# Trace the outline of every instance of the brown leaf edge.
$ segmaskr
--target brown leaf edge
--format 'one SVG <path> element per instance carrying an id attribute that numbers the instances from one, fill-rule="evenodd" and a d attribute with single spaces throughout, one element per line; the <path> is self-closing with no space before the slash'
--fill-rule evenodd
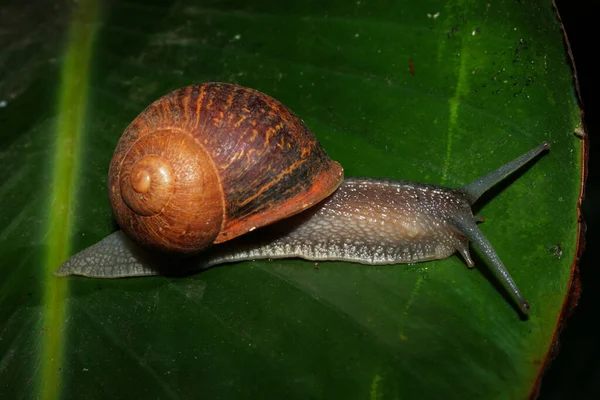
<path id="1" fill-rule="evenodd" d="M 568 292 L 562 307 L 553 336 L 552 343 L 549 348 L 537 376 L 532 385 L 529 400 L 537 399 L 540 393 L 541 386 L 544 375 L 558 354 L 560 346 L 560 335 L 566 326 L 568 318 L 571 316 L 578 303 L 581 293 L 581 285 L 579 269 L 579 264 L 586 244 L 585 237 L 587 227 L 581 213 L 582 202 L 585 196 L 585 185 L 587 180 L 588 170 L 589 148 L 589 139 L 585 129 L 584 116 L 584 107 L 581 99 L 579 82 L 575 62 L 570 43 L 555 0 L 552 0 L 553 7 L 562 29 L 565 46 L 567 51 L 573 72 L 573 75 L 577 97 L 580 108 L 580 116 L 581 126 L 573 133 L 582 140 L 582 178 L 577 207 L 577 215 L 579 228 L 578 231 L 576 255 L 571 268 L 571 273 Z"/>

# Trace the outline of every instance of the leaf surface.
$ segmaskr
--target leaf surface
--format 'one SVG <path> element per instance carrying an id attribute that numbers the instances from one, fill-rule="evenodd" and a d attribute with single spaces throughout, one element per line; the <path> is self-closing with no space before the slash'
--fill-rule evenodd
<path id="1" fill-rule="evenodd" d="M 81 1 L 52 8 L 49 1 L 27 6 L 8 5 L 2 17 L 0 68 L 0 160 L 1 225 L 0 234 L 0 397 L 5 398 L 298 398 L 445 398 L 526 398 L 533 392 L 551 346 L 570 284 L 578 240 L 578 203 L 582 181 L 582 142 L 572 133 L 582 127 L 560 25 L 549 2 L 332 1 L 326 2 L 214 1 L 197 4 L 192 1 L 115 2 Z M 184 279 L 159 277 L 121 280 L 59 279 L 51 275 L 65 258 L 115 231 L 106 189 L 106 175 L 114 147 L 126 125 L 149 103 L 177 87 L 207 81 L 228 81 L 261 90 L 288 105 L 313 130 L 331 157 L 344 165 L 346 175 L 412 180 L 455 187 L 468 183 L 548 139 L 553 146 L 549 154 L 498 188 L 475 209 L 487 219 L 481 227 L 532 306 L 529 319 L 522 320 L 489 273 L 484 261 L 475 256 L 477 268 L 469 271 L 459 255 L 438 262 L 381 267 L 332 262 L 315 263 L 298 260 L 254 261 L 219 267 Z"/>

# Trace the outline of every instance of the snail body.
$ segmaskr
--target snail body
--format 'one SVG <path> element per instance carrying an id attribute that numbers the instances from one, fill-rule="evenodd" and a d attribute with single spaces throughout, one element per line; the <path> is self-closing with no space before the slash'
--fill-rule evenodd
<path id="1" fill-rule="evenodd" d="M 366 178 L 343 178 L 340 165 L 331 160 L 299 118 L 277 101 L 256 91 L 229 84 L 204 84 L 181 89 L 149 106 L 126 130 L 116 150 L 109 172 L 109 190 L 116 219 L 122 229 L 70 258 L 55 274 L 111 278 L 137 276 L 186 274 L 220 264 L 247 260 L 297 257 L 315 261 L 336 260 L 373 265 L 412 263 L 445 258 L 458 251 L 470 267 L 475 266 L 469 254 L 469 241 L 481 251 L 494 273 L 523 313 L 528 313 L 529 306 L 490 243 L 476 225 L 483 219 L 473 215 L 471 207 L 483 193 L 550 147 L 546 142 L 468 185 L 455 189 L 413 182 Z M 186 198 L 183 205 L 171 205 L 177 193 L 186 190 L 176 183 L 154 199 L 146 195 L 152 186 L 163 190 L 165 177 L 173 177 L 195 164 L 209 164 L 208 179 L 200 184 L 206 191 Z M 218 156 L 199 162 L 200 156 L 194 155 L 191 163 L 182 162 L 177 166 L 165 166 L 168 152 L 177 151 L 180 146 L 201 150 Z M 216 124 L 217 128 L 206 136 L 196 133 L 190 137 L 174 126 L 172 120 L 197 129 Z M 252 172 L 242 164 L 261 152 L 262 164 Z M 220 212 L 197 210 L 203 205 L 213 205 Z M 193 115 L 194 107 L 208 113 L 208 117 Z M 147 215 L 135 213 L 140 204 L 148 209 Z M 176 131 L 175 139 L 164 139 L 167 131 Z M 184 214 L 183 222 L 174 222 L 178 211 Z M 188 257 L 178 257 L 168 252 L 195 254 Z M 166 152 L 160 145 L 166 141 L 171 147 Z M 132 161 L 126 159 L 133 153 L 141 156 Z M 223 178 L 220 174 L 234 172 L 234 177 Z M 263 150 L 273 141 L 274 150 Z M 235 136 L 234 142 L 218 142 Z M 158 127 L 146 128 L 159 119 Z M 262 120 L 253 124 L 251 116 Z M 235 133 L 242 124 L 247 128 Z M 174 239 L 164 237 L 174 233 Z M 132 143 L 141 147 L 132 149 Z"/>

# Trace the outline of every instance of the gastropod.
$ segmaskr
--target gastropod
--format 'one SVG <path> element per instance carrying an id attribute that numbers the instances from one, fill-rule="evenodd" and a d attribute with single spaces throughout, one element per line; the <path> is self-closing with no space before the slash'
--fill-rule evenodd
<path id="1" fill-rule="evenodd" d="M 280 102 L 258 91 L 227 83 L 206 83 L 179 89 L 153 102 L 128 126 L 118 143 L 109 168 L 108 187 L 111 205 L 121 230 L 73 256 L 60 267 L 55 274 L 110 278 L 163 274 L 170 275 L 186 274 L 219 264 L 247 260 L 297 257 L 315 261 L 336 260 L 373 265 L 412 263 L 447 258 L 458 250 L 470 268 L 475 265 L 469 254 L 469 242 L 479 249 L 497 278 L 522 312 L 527 314 L 529 306 L 497 254 L 476 224 L 483 219 L 472 214 L 471 206 L 489 189 L 551 147 L 545 142 L 494 171 L 460 188 L 448 188 L 415 182 L 367 178 L 344 178 L 341 165 L 330 159 L 315 137 L 298 117 Z"/>

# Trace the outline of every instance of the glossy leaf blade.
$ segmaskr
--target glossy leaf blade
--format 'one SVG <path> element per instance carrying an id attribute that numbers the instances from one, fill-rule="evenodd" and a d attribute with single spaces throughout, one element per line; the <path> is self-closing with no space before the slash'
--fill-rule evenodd
<path id="1" fill-rule="evenodd" d="M 51 26 L 25 32 L 18 22 L 52 15 L 44 4 L 9 8 L 15 20 L 0 38 L 6 50 L 0 65 L 0 112 L 2 169 L 0 173 L 2 280 L 0 291 L 0 398 L 95 398 L 157 397 L 162 398 L 525 398 L 535 391 L 569 288 L 578 237 L 578 201 L 581 189 L 582 141 L 572 133 L 581 127 L 571 72 L 555 12 L 547 2 L 352 2 L 194 1 L 104 2 L 86 0 L 61 11 Z M 476 211 L 487 218 L 481 227 L 532 306 L 530 318 L 522 321 L 489 274 L 485 261 L 475 256 L 476 270 L 468 270 L 460 257 L 409 266 L 376 267 L 339 263 L 315 263 L 292 260 L 251 262 L 219 267 L 185 279 L 159 277 L 110 281 L 86 279 L 59 280 L 49 274 L 64 258 L 115 231 L 106 191 L 106 174 L 115 144 L 124 128 L 147 104 L 175 88 L 204 81 L 229 81 L 258 89 L 277 98 L 301 116 L 348 175 L 414 180 L 460 188 L 547 139 L 553 145 L 549 154 L 483 199 Z"/>

